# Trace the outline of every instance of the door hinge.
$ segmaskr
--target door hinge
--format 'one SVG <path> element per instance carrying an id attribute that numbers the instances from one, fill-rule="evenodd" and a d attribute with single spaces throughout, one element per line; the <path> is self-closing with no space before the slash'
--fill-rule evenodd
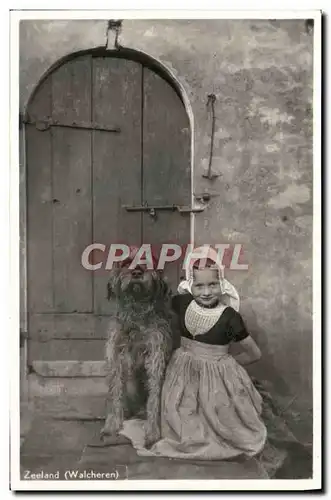
<path id="1" fill-rule="evenodd" d="M 44 131 L 48 130 L 52 127 L 56 127 L 76 129 L 92 130 L 108 132 L 116 133 L 120 133 L 121 129 L 118 127 L 113 127 L 101 126 L 93 122 L 77 122 L 73 121 L 72 123 L 60 123 L 59 121 L 48 118 L 44 120 L 37 120 L 35 121 L 28 119 L 23 120 L 23 123 L 26 124 L 34 125 L 38 131 Z"/>

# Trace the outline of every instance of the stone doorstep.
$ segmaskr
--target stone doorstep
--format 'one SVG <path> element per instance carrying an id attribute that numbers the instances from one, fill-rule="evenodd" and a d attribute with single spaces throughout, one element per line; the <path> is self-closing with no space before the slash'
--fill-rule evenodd
<path id="1" fill-rule="evenodd" d="M 53 473 L 57 471 L 64 472 L 65 470 L 77 468 L 81 457 L 81 452 L 74 453 L 64 453 L 32 454 L 20 454 L 20 461 L 21 479 L 24 479 L 24 475 L 26 471 L 31 471 L 31 473 L 36 474 L 41 472 L 48 473 Z"/>
<path id="2" fill-rule="evenodd" d="M 104 378 L 106 375 L 106 365 L 105 361 L 86 361 L 68 360 L 44 361 L 38 360 L 40 361 L 33 361 L 31 366 L 34 373 L 42 377 L 49 378 L 62 378 L 60 377 L 69 378 L 100 378 L 98 377 Z"/>
<path id="3" fill-rule="evenodd" d="M 122 436 L 119 442 L 109 444 L 100 440 L 100 430 L 102 425 L 104 405 L 104 396 L 97 395 L 85 396 L 75 396 L 63 395 L 59 397 L 35 397 L 33 408 L 34 417 L 21 448 L 21 464 L 24 469 L 28 468 L 37 472 L 41 470 L 50 471 L 66 469 L 73 467 L 85 470 L 90 468 L 102 472 L 109 472 L 110 466 L 128 467 L 128 477 L 134 479 L 141 479 L 152 478 L 151 473 L 158 479 L 198 479 L 230 479 L 234 477 L 249 478 L 266 478 L 265 474 L 271 471 L 255 463 L 247 464 L 230 463 L 218 462 L 208 463 L 208 467 L 205 472 L 200 474 L 202 463 L 190 463 L 188 468 L 187 462 L 178 460 L 173 461 L 159 458 L 152 461 L 148 458 L 138 456 L 130 444 Z M 276 469 L 280 468 L 283 463 L 278 463 Z M 29 408 L 31 413 L 31 404 Z"/>
<path id="4" fill-rule="evenodd" d="M 256 460 L 250 460 L 244 463 L 231 462 L 191 463 L 163 458 L 139 457 L 133 447 L 125 441 L 125 437 L 120 437 L 119 442 L 108 445 L 100 441 L 99 435 L 101 424 L 97 422 L 63 421 L 46 418 L 39 414 L 35 418 L 21 449 L 21 471 L 22 475 L 27 470 L 37 473 L 42 471 L 52 473 L 60 470 L 60 474 L 69 469 L 84 471 L 92 470 L 96 472 L 111 472 L 116 469 L 123 479 L 200 479 L 268 478 Z"/>
<path id="5" fill-rule="evenodd" d="M 28 469 L 35 474 L 42 472 L 47 473 L 53 473 L 59 471 L 61 477 L 66 470 L 77 471 L 82 474 L 92 471 L 96 473 L 116 473 L 119 479 L 163 479 L 167 480 L 180 479 L 189 479 L 193 480 L 202 479 L 268 479 L 267 474 L 255 459 L 244 463 L 226 462 L 191 463 L 163 458 L 147 458 L 139 457 L 131 446 L 117 446 L 110 450 L 90 449 L 86 447 L 81 458 L 78 454 L 61 453 L 34 456 L 26 455 L 21 456 L 21 478 Z"/>
<path id="6" fill-rule="evenodd" d="M 26 402 L 24 401 L 20 403 L 20 432 L 21 444 L 25 437 L 28 433 L 31 427 L 33 419 L 34 419 L 35 411 L 33 402 Z"/>
<path id="7" fill-rule="evenodd" d="M 69 390 L 65 390 L 51 391 L 51 397 L 46 391 L 35 393 L 31 395 L 33 404 L 26 405 L 30 410 L 25 410 L 21 408 L 21 415 L 23 415 L 23 427 L 29 427 L 31 420 L 33 414 L 41 414 L 46 417 L 60 420 L 85 421 L 103 421 L 105 418 L 105 410 L 106 392 L 101 392 L 85 393 L 83 389 L 79 395 L 81 387 L 84 382 L 83 380 L 75 381 L 71 380 L 71 385 Z M 312 416 L 307 412 L 302 411 L 296 413 L 295 419 L 289 414 L 288 423 L 289 427 L 300 443 L 308 449 L 312 450 Z M 63 389 L 66 382 L 62 380 L 57 388 Z M 287 418 L 286 413 L 283 418 Z"/>
<path id="8" fill-rule="evenodd" d="M 85 376 L 73 377 L 46 377 L 34 373 L 29 376 L 28 382 L 29 388 L 28 403 L 21 404 L 21 435 L 24 437 L 30 425 L 33 414 L 41 414 L 48 418 L 52 418 L 65 421 L 102 421 L 105 417 L 105 404 L 107 389 L 105 378 L 100 376 L 96 377 Z M 296 402 L 284 414 L 290 428 L 299 441 L 308 449 L 312 449 L 312 412 L 307 407 L 306 401 Z M 282 396 L 277 399 L 278 406 L 285 409 L 292 398 Z M 96 373 L 101 374 L 102 363 L 97 362 Z"/>
<path id="9" fill-rule="evenodd" d="M 96 422 L 67 421 L 50 419 L 38 414 L 34 420 L 29 431 L 24 440 L 21 450 L 21 455 L 29 455 L 33 456 L 46 455 L 50 453 L 55 453 L 57 454 L 82 452 L 87 443 L 94 442 L 100 431 L 102 423 Z"/>
<path id="10" fill-rule="evenodd" d="M 44 417 L 60 420 L 93 421 L 103 421 L 105 418 L 105 410 L 106 394 L 74 395 L 63 393 L 58 396 L 44 396 L 38 395 L 33 398 L 34 404 L 34 413 L 46 416 Z"/>
<path id="11" fill-rule="evenodd" d="M 71 396 L 79 397 L 97 395 L 107 395 L 107 385 L 104 377 L 54 377 L 44 377 L 34 373 L 29 376 L 28 383 L 28 397 L 30 401 L 39 396 L 46 397 L 54 396 L 55 397 Z"/>
<path id="12" fill-rule="evenodd" d="M 95 471 L 106 472 L 117 470 L 122 477 L 125 473 L 128 479 L 235 479 L 243 479 L 247 478 L 260 479 L 269 479 L 265 470 L 257 460 L 253 459 L 241 462 L 219 461 L 192 461 L 172 459 L 161 457 L 140 457 L 131 445 L 119 445 L 99 448 L 96 447 L 86 446 L 83 452 L 79 465 L 80 470 L 87 470 L 91 469 Z"/>
<path id="13" fill-rule="evenodd" d="M 42 423 L 49 420 L 67 422 L 77 422 L 77 424 L 87 422 L 88 425 L 96 424 L 100 426 L 105 418 L 105 395 L 76 396 L 63 392 L 56 396 L 49 396 L 42 395 L 34 396 L 29 403 L 22 402 L 20 406 L 20 443 L 22 447 L 32 428 L 36 421 Z"/>

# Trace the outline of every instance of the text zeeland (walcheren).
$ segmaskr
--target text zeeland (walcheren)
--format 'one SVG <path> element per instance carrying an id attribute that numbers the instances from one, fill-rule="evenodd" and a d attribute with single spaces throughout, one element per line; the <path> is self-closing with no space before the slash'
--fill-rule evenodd
<path id="1" fill-rule="evenodd" d="M 105 472 L 101 472 L 90 469 L 83 470 L 81 469 L 70 469 L 63 471 L 58 470 L 53 472 L 47 472 L 42 470 L 36 473 L 29 470 L 24 471 L 22 479 L 35 481 L 37 480 L 41 481 L 46 480 L 119 480 L 128 479 L 127 474 L 127 467 L 123 465 L 120 465 L 113 470 Z"/>

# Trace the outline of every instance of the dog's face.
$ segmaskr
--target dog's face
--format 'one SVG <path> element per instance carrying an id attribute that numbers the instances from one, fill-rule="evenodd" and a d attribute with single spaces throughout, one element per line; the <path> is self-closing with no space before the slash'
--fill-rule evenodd
<path id="1" fill-rule="evenodd" d="M 131 261 L 127 261 L 120 267 L 112 270 L 108 286 L 108 300 L 112 297 L 116 298 L 119 300 L 129 300 L 137 302 L 142 301 L 155 301 L 166 296 L 168 293 L 168 287 L 161 273 L 152 269 L 148 269 L 146 265 L 139 265 L 133 268 L 131 265 Z"/>

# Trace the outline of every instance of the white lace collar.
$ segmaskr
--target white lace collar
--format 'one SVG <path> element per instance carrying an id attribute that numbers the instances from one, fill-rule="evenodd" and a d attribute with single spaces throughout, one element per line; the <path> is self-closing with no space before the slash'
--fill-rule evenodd
<path id="1" fill-rule="evenodd" d="M 216 324 L 223 312 L 228 306 L 223 304 L 219 304 L 219 305 L 213 308 L 205 308 L 201 306 L 194 300 L 192 300 L 189 305 L 186 311 L 185 316 L 185 325 L 190 334 L 194 337 L 197 335 L 203 334 L 207 332 Z"/>

